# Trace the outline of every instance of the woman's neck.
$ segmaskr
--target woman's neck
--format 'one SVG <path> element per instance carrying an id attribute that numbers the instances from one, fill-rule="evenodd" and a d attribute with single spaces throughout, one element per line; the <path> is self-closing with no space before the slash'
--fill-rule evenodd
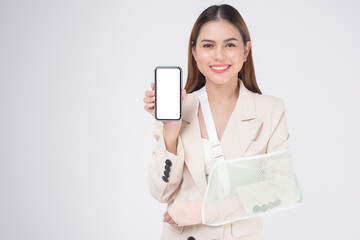
<path id="1" fill-rule="evenodd" d="M 228 103 L 228 102 L 238 98 L 240 84 L 238 79 L 232 80 L 225 84 L 214 84 L 213 82 L 209 81 L 206 82 L 206 91 L 208 96 L 209 102 L 219 103 L 220 104 L 224 104 Z"/>

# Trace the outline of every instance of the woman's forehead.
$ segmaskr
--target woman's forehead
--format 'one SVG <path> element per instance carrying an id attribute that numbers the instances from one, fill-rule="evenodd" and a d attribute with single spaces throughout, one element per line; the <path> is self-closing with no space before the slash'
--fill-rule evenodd
<path id="1" fill-rule="evenodd" d="M 219 20 L 221 21 L 212 21 L 204 24 L 201 28 L 198 36 L 199 40 L 203 39 L 207 39 L 212 40 L 218 42 L 222 42 L 227 39 L 231 38 L 235 38 L 239 39 L 240 35 L 239 31 L 235 26 L 228 22 L 223 20 Z"/>

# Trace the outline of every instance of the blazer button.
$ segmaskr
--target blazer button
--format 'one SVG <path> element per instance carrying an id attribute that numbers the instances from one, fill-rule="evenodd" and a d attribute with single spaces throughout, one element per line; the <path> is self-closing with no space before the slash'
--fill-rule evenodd
<path id="1" fill-rule="evenodd" d="M 170 167 L 171 166 L 167 165 L 165 167 L 166 170 L 170 171 Z"/>
<path id="2" fill-rule="evenodd" d="M 163 181 L 168 182 L 168 178 L 165 176 L 162 177 Z"/>
<path id="3" fill-rule="evenodd" d="M 165 165 L 172 166 L 172 163 L 170 159 L 168 159 L 164 162 L 167 164 Z"/>
<path id="4" fill-rule="evenodd" d="M 190 237 L 189 236 L 187 240 L 195 240 L 195 238 L 191 236 Z"/>
<path id="5" fill-rule="evenodd" d="M 165 169 L 164 174 L 168 179 L 169 175 L 169 172 L 170 171 L 166 170 Z"/>

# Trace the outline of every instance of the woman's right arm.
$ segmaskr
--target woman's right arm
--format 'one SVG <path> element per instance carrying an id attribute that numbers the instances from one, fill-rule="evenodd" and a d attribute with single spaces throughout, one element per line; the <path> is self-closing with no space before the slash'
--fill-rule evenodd
<path id="1" fill-rule="evenodd" d="M 152 159 L 148 166 L 148 174 L 147 178 L 150 192 L 154 198 L 161 202 L 166 203 L 172 201 L 174 198 L 182 180 L 184 163 L 184 151 L 180 135 L 181 125 L 182 121 L 166 121 L 164 122 L 155 120 L 153 131 L 153 135 L 157 143 L 157 144 L 152 154 Z M 145 92 L 144 103 L 146 103 L 144 109 L 154 116 L 154 104 L 155 100 L 154 83 L 151 83 L 152 92 L 149 90 Z M 183 107 L 187 96 L 185 91 L 183 88 L 182 96 L 183 102 L 182 100 Z"/>
<path id="2" fill-rule="evenodd" d="M 157 144 L 152 154 L 152 158 L 150 163 L 148 166 L 148 174 L 147 179 L 149 187 L 150 192 L 154 198 L 161 202 L 166 203 L 172 201 L 175 195 L 182 180 L 183 173 L 184 159 L 184 151 L 180 135 L 175 140 L 171 140 L 168 144 L 172 147 L 170 148 L 177 149 L 172 152 L 167 149 L 166 145 L 167 140 L 164 138 L 163 129 L 163 123 L 160 121 L 155 121 L 153 129 L 153 135 L 157 142 Z"/>

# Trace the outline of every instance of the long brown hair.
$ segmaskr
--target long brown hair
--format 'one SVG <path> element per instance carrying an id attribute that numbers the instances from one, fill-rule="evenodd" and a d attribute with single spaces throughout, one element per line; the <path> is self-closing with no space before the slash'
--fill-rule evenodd
<path id="1" fill-rule="evenodd" d="M 186 93 L 191 93 L 199 89 L 204 86 L 206 82 L 205 77 L 199 70 L 196 62 L 192 54 L 192 44 L 196 47 L 196 42 L 202 25 L 208 22 L 216 20 L 226 20 L 237 28 L 241 34 L 244 46 L 246 46 L 246 42 L 250 40 L 250 35 L 247 27 L 242 17 L 237 10 L 233 7 L 227 4 L 220 5 L 213 5 L 204 10 L 200 15 L 196 21 L 193 27 L 190 37 L 189 41 L 188 56 L 188 72 L 187 81 L 185 87 Z M 262 94 L 257 84 L 255 74 L 251 48 L 250 49 L 247 59 L 244 63 L 241 70 L 238 74 L 238 78 L 242 80 L 246 88 L 253 92 L 257 93 Z"/>

